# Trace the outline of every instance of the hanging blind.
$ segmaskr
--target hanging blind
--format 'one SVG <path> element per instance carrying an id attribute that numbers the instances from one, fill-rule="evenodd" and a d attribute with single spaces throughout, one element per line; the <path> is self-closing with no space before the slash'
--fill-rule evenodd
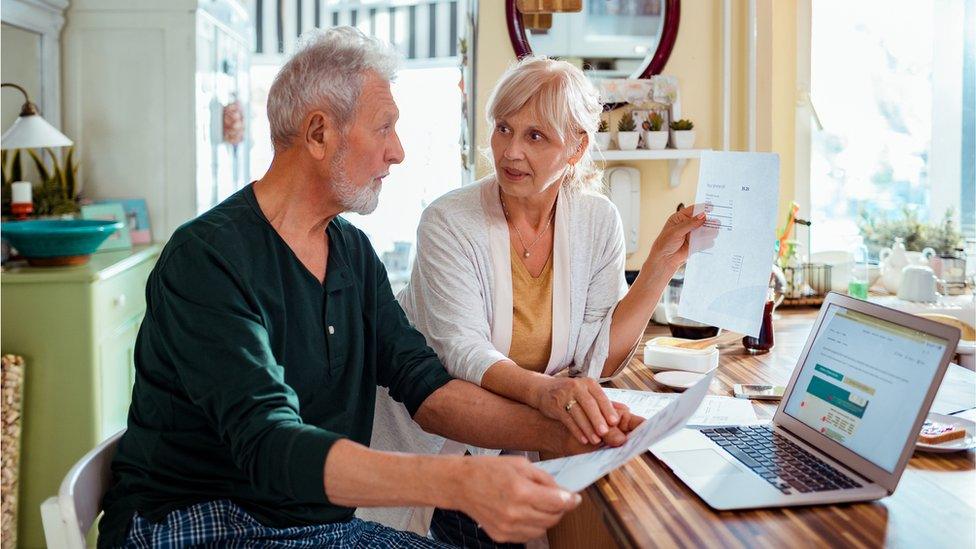
<path id="1" fill-rule="evenodd" d="M 455 58 L 458 54 L 458 35 L 463 15 L 463 0 L 251 0 L 251 6 L 254 25 L 254 53 L 261 57 L 287 56 L 293 51 L 300 35 L 310 29 L 348 25 L 356 27 L 368 35 L 375 36 L 394 45 L 408 61 L 433 60 Z"/>

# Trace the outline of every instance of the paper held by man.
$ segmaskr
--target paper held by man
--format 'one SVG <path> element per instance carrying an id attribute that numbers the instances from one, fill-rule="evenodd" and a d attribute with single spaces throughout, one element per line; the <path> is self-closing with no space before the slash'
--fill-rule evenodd
<path id="1" fill-rule="evenodd" d="M 696 204 L 710 206 L 709 223 L 719 230 L 710 248 L 706 249 L 702 238 L 693 233 L 690 242 L 691 254 L 687 261 L 682 296 L 678 309 L 678 316 L 754 337 L 759 337 L 763 310 L 766 302 L 774 248 L 779 181 L 779 158 L 777 154 L 708 151 L 701 154 Z"/>
<path id="2" fill-rule="evenodd" d="M 714 369 L 697 383 L 628 434 L 628 441 L 618 448 L 608 448 L 585 454 L 537 462 L 536 465 L 553 476 L 559 486 L 570 491 L 580 491 L 608 473 L 644 452 L 651 446 L 682 428 L 695 413 L 708 391 L 708 387 L 715 375 Z"/>

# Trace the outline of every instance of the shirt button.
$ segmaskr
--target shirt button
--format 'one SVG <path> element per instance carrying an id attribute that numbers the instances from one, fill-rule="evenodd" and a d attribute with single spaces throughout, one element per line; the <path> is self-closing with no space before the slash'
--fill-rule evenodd
<path id="1" fill-rule="evenodd" d="M 332 336 L 335 332 L 334 326 L 330 325 L 329 327 L 328 325 L 328 333 Z"/>

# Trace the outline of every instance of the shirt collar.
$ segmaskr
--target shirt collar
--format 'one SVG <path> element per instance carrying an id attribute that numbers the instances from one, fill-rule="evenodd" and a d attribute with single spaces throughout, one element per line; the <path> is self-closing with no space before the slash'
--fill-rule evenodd
<path id="1" fill-rule="evenodd" d="M 329 242 L 329 253 L 324 286 L 326 292 L 330 293 L 345 289 L 353 285 L 352 273 L 347 261 L 347 251 L 342 234 L 342 229 L 334 218 L 325 229 Z"/>

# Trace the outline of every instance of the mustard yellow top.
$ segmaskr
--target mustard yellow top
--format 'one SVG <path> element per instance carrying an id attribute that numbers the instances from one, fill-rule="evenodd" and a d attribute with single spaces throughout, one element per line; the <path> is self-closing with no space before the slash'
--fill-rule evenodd
<path id="1" fill-rule="evenodd" d="M 513 317 L 512 342 L 508 357 L 523 368 L 539 372 L 544 372 L 549 362 L 552 342 L 552 259 L 550 255 L 539 277 L 532 277 L 521 260 L 520 254 L 511 246 L 513 302 Z"/>

